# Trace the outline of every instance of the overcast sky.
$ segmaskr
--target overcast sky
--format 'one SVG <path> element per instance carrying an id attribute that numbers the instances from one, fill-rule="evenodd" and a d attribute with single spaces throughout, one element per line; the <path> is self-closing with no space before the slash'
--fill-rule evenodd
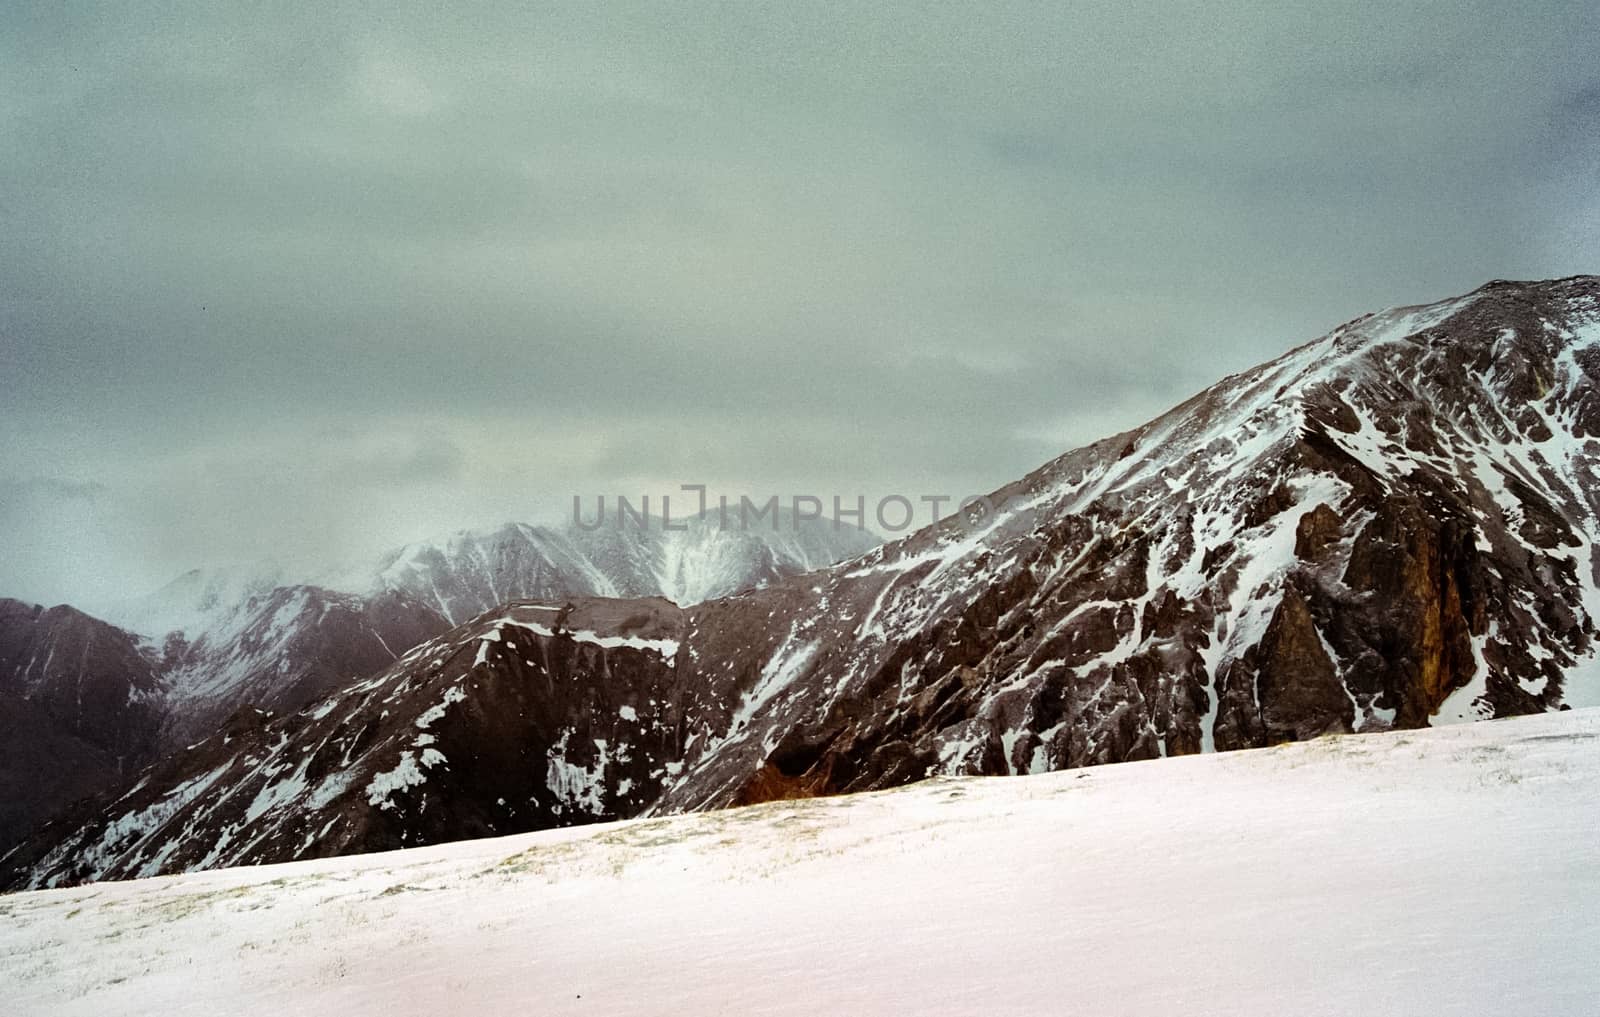
<path id="1" fill-rule="evenodd" d="M 85 604 L 151 588 L 190 566 L 263 557 L 342 558 L 458 527 L 564 515 L 574 494 L 671 492 L 684 482 L 744 493 L 980 493 L 1013 479 L 1064 450 L 1143 421 L 1195 391 L 1373 308 L 1452 296 L 1496 277 L 1540 278 L 1600 271 L 1600 4 L 1337 3 L 731 4 L 421 5 L 252 4 L 11 3 L 0 17 L 0 595 Z"/>

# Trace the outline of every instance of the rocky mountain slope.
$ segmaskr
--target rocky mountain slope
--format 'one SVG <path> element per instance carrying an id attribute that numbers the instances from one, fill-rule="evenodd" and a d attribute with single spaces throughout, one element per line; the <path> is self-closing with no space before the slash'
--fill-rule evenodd
<path id="1" fill-rule="evenodd" d="M 251 719 L 155 769 L 119 798 L 58 825 L 2 861 L 16 886 L 322 855 L 593 820 L 892 786 L 933 774 L 1021 773 L 1471 718 L 1529 713 L 1600 702 L 1596 539 L 1600 537 L 1600 279 L 1585 277 L 1535 284 L 1493 283 L 1463 298 L 1365 316 L 1260 368 L 1229 378 L 1145 426 L 1061 456 L 972 511 L 839 566 L 680 610 L 666 604 L 546 603 L 500 609 L 421 646 L 379 676 L 294 717 Z"/>
<path id="2" fill-rule="evenodd" d="M 658 514 L 649 525 L 556 531 L 519 524 L 414 544 L 386 555 L 376 564 L 319 577 L 342 590 L 295 582 L 291 571 L 275 564 L 190 571 L 151 595 L 109 606 L 108 613 L 129 631 L 122 632 L 65 607 L 44 614 L 102 628 L 124 644 L 120 655 L 98 661 L 100 683 L 141 689 L 126 718 L 114 719 L 122 701 L 89 706 L 100 724 L 158 731 L 157 737 L 134 744 L 99 733 L 86 742 L 73 730 L 35 716 L 52 686 L 17 683 L 0 688 L 0 725 L 13 736 L 0 754 L 0 779 L 8 812 L 0 814 L 0 846 L 9 845 L 63 806 L 213 732 L 241 706 L 274 713 L 288 713 L 389 665 L 417 644 L 509 597 L 561 598 L 569 595 L 668 594 L 686 601 L 754 586 L 859 553 L 878 543 L 870 533 L 817 521 L 767 520 L 764 528 L 722 527 L 714 517 L 685 519 L 683 530 L 665 529 Z"/>
<path id="3" fill-rule="evenodd" d="M 0 848 L 8 846 L 65 803 L 115 785 L 135 774 L 156 757 L 162 716 L 160 705 L 164 690 L 155 658 L 134 636 L 67 607 L 46 608 L 0 598 L 0 781 Z"/>
<path id="4" fill-rule="evenodd" d="M 166 744 L 173 749 L 215 730 L 216 726 L 243 703 L 267 710 L 291 712 L 391 663 L 417 643 L 448 628 L 450 624 L 428 606 L 396 592 L 365 598 L 308 586 L 286 586 L 252 596 L 222 612 L 191 640 L 174 633 L 163 644 L 163 671 L 168 691 Z"/>

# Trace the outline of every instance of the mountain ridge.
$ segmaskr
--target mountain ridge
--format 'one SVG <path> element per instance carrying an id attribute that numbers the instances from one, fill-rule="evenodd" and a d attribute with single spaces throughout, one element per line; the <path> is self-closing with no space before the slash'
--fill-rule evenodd
<path id="1" fill-rule="evenodd" d="M 1600 515 L 1600 279 L 1577 277 L 1543 284 L 1490 284 L 1460 298 L 1365 315 L 1256 369 L 1231 376 L 1143 426 L 1064 454 L 955 517 L 841 564 L 687 608 L 596 600 L 506 605 L 430 641 L 345 695 L 286 719 L 259 718 L 239 746 L 213 737 L 182 767 L 6 859 L 15 886 L 376 849 L 588 821 L 887 787 L 935 774 L 1022 773 L 1456 720 L 1553 710 L 1600 696 Z M 653 627 L 650 640 L 630 632 L 639 615 Z"/>
<path id="2" fill-rule="evenodd" d="M 25 638 L 24 611 L 104 628 L 105 640 L 123 646 L 124 662 L 106 662 L 95 674 L 101 683 L 134 682 L 146 698 L 134 711 L 154 734 L 135 744 L 81 737 L 63 711 L 42 708 L 33 689 L 0 683 L 1 720 L 13 738 L 0 755 L 0 781 L 13 808 L 0 812 L 0 849 L 69 804 L 213 733 L 243 708 L 287 715 L 393 663 L 419 643 L 452 628 L 454 614 L 476 615 L 495 605 L 502 593 L 560 597 L 633 589 L 706 595 L 773 581 L 815 563 L 853 554 L 877 543 L 871 535 L 795 526 L 793 532 L 746 534 L 699 525 L 684 533 L 591 533 L 584 546 L 550 530 L 514 523 L 483 531 L 461 530 L 444 539 L 406 545 L 365 566 L 319 577 L 333 586 L 306 581 L 276 562 L 186 572 L 152 594 L 111 607 L 112 624 L 65 605 L 47 609 L 21 604 L 0 616 L 0 666 L 9 640 Z M 117 706 L 101 704 L 101 725 L 112 724 Z"/>

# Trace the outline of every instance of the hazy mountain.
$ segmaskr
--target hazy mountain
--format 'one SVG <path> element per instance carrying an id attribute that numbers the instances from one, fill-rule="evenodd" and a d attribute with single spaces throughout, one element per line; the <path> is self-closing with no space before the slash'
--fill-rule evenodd
<path id="1" fill-rule="evenodd" d="M 796 520 L 786 511 L 761 521 L 740 519 L 735 510 L 725 521 L 714 512 L 673 521 L 673 530 L 665 527 L 659 515 L 649 517 L 646 525 L 620 524 L 612 513 L 592 531 L 572 524 L 558 530 L 513 522 L 493 531 L 462 531 L 447 537 L 407 545 L 386 556 L 366 581 L 352 576 L 345 583 L 356 588 L 401 590 L 431 605 L 458 624 L 506 601 L 570 596 L 663 597 L 683 606 L 760 586 L 864 553 L 880 543 L 874 535 L 848 524 L 835 527 L 831 520 Z"/>

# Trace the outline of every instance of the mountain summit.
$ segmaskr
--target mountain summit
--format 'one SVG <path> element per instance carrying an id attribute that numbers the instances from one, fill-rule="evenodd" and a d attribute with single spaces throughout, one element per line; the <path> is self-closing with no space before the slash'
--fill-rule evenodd
<path id="1" fill-rule="evenodd" d="M 574 524 L 557 529 L 512 522 L 492 531 L 461 531 L 444 538 L 409 544 L 386 555 L 369 578 L 353 581 L 358 588 L 399 591 L 433 607 L 456 624 L 509 601 L 573 596 L 662 597 L 684 606 L 754 588 L 862 554 L 878 545 L 878 537 L 853 525 L 835 526 L 830 519 L 797 519 L 780 511 L 767 524 L 745 526 L 734 516 L 725 527 L 715 514 L 692 515 L 667 528 L 660 516 L 649 516 L 642 525 L 623 525 L 612 517 L 597 521 L 592 530 Z"/>

